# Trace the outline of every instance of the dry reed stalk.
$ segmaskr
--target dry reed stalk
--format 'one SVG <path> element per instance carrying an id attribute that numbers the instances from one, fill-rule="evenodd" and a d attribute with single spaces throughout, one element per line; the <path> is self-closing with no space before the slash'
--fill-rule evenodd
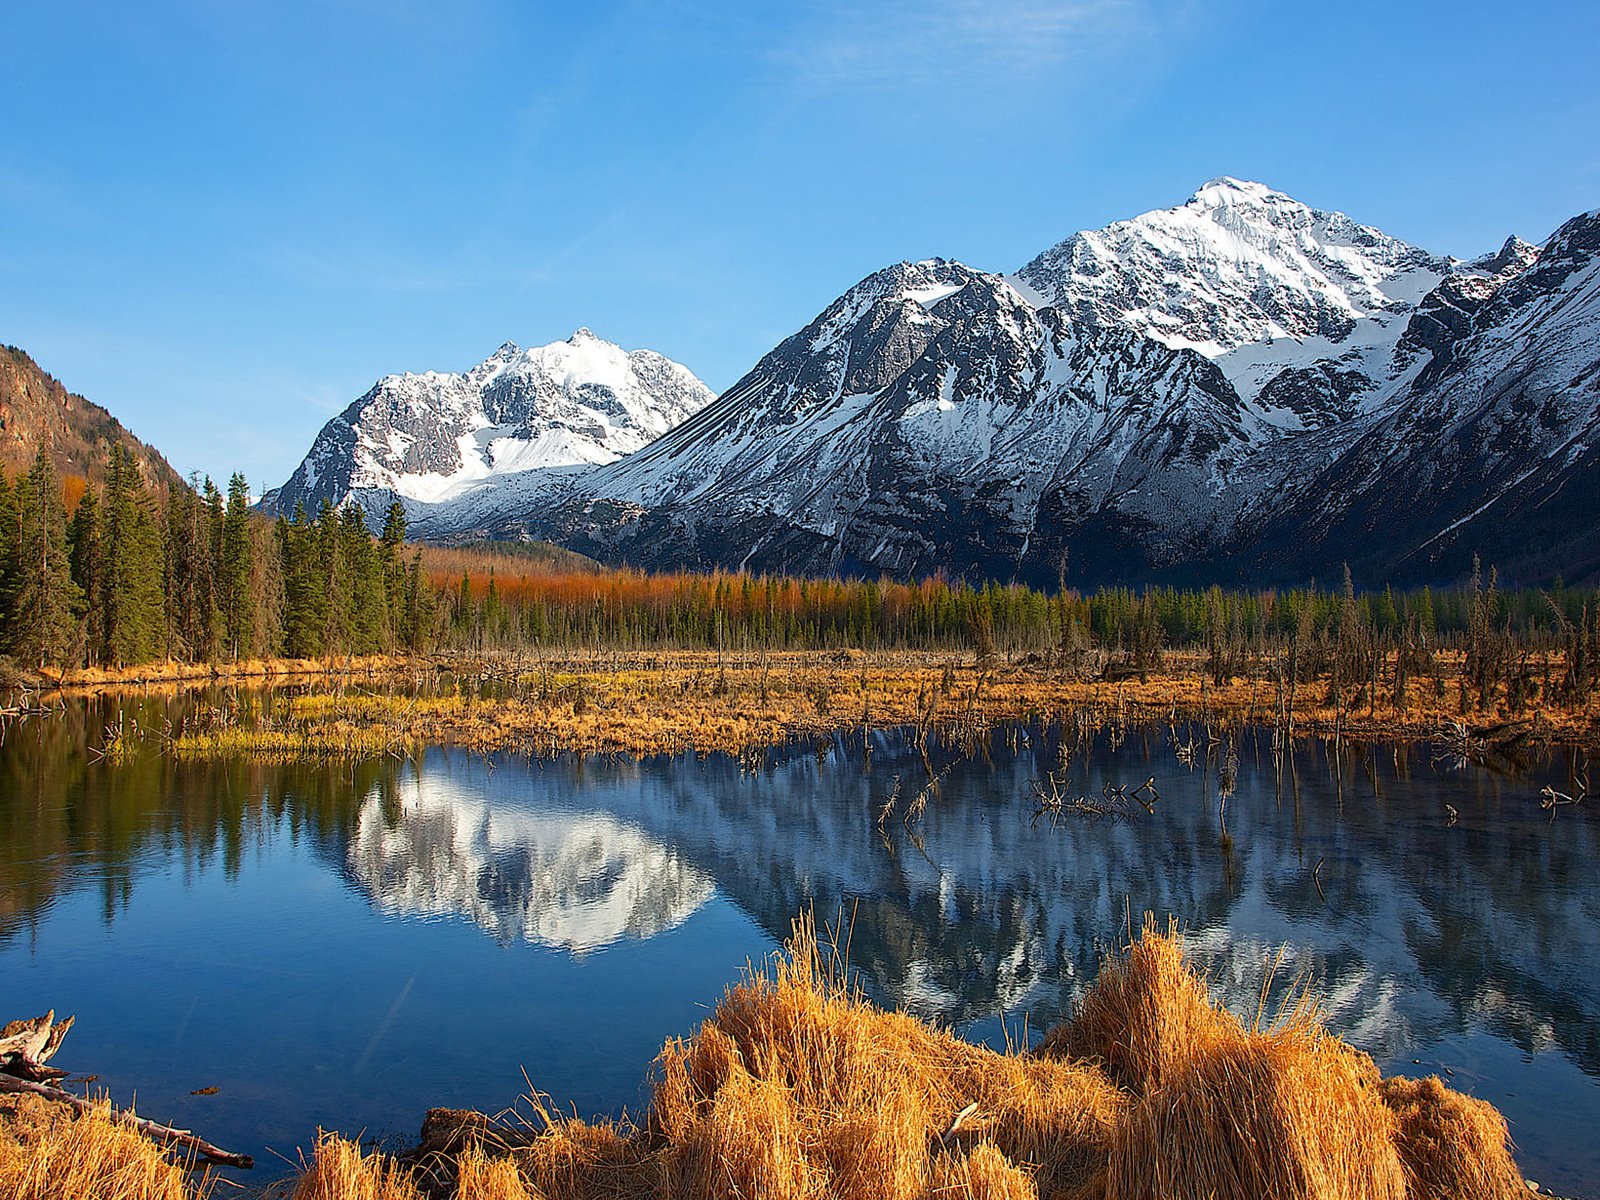
<path id="1" fill-rule="evenodd" d="M 0 1200 L 203 1200 L 213 1192 L 209 1174 L 191 1183 L 183 1170 L 144 1137 L 111 1119 L 110 1104 L 99 1105 L 88 1114 L 76 1118 L 61 1106 L 26 1095 L 6 1103 L 0 1124 Z"/>
<path id="2" fill-rule="evenodd" d="M 1237 1018 L 1212 1003 L 1204 983 L 1184 961 L 1181 937 L 1172 923 L 1163 934 L 1148 915 L 1141 935 L 1120 958 L 1107 958 L 1098 979 L 1071 1020 L 1049 1031 L 1037 1052 L 1040 1056 L 1087 1060 L 1100 1066 L 1115 1083 L 1140 1096 L 1162 1085 L 1177 1070 L 1219 1046 L 1240 1038 L 1245 1031 Z"/>
<path id="3" fill-rule="evenodd" d="M 1129 1106 L 1128 1095 L 1113 1085 L 1100 1070 L 1086 1063 L 1053 1058 L 985 1055 L 965 1079 L 958 1075 L 958 1090 L 976 1098 L 980 1133 L 1012 1163 L 1031 1166 L 1034 1185 L 1041 1200 L 1062 1200 L 1077 1195 L 1105 1165 L 1117 1126 L 1124 1120 Z"/>
<path id="4" fill-rule="evenodd" d="M 738 1200 L 749 1197 L 794 1200 L 813 1194 L 810 1184 L 813 1173 L 801 1137 L 802 1133 L 793 1101 L 780 1084 L 738 1072 L 719 1089 L 704 1120 L 695 1123 L 682 1141 L 670 1146 L 663 1160 L 662 1195 L 680 1200 Z"/>
<path id="5" fill-rule="evenodd" d="M 1490 1104 L 1448 1089 L 1436 1076 L 1418 1080 L 1395 1077 L 1381 1083 L 1383 1101 L 1395 1112 L 1398 1122 L 1397 1143 L 1412 1200 L 1507 1200 L 1528 1195 L 1527 1187 L 1509 1152 L 1507 1125 L 1502 1115 Z"/>
<path id="6" fill-rule="evenodd" d="M 422 1200 L 422 1196 L 408 1177 L 392 1160 L 378 1152 L 365 1157 L 359 1146 L 332 1133 L 324 1133 L 319 1138 L 312 1161 L 303 1172 L 290 1200 Z"/>
<path id="7" fill-rule="evenodd" d="M 457 1159 L 456 1194 L 457 1200 L 546 1200 L 542 1194 L 525 1186 L 516 1164 L 508 1158 L 490 1159 L 480 1147 L 473 1146 Z"/>
<path id="8" fill-rule="evenodd" d="M 1378 1072 L 1369 1058 L 1302 1021 L 1270 1034 L 1244 1034 L 1207 1048 L 1188 1063 L 1179 1065 L 1132 1109 L 1113 1139 L 1104 1200 L 1160 1197 L 1175 1200 L 1212 1200 L 1219 1197 L 1271 1197 L 1275 1200 L 1406 1200 L 1406 1183 L 1395 1141 L 1396 1120 L 1380 1095 Z"/>
<path id="9" fill-rule="evenodd" d="M 672 1196 L 752 1194 L 856 1200 L 915 1200 L 928 1194 L 934 1162 L 980 1137 L 1024 1174 L 1037 1171 L 1050 1192 L 1029 1186 L 1028 1194 L 1070 1195 L 1103 1164 L 1114 1123 L 1127 1101 L 1098 1071 L 1086 1064 L 1008 1056 L 962 1042 L 906 1016 L 875 1009 L 849 984 L 835 955 L 822 952 L 810 923 L 797 923 L 787 954 L 734 987 L 692 1040 L 669 1044 L 661 1059 L 648 1129 L 663 1145 L 663 1193 Z M 972 1106 L 973 1121 L 946 1139 L 957 1113 Z M 772 1146 L 782 1144 L 793 1157 L 767 1158 Z"/>

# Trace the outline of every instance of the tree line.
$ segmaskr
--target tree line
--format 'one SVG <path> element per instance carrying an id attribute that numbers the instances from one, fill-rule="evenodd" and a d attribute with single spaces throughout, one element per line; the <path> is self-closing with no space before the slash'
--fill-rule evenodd
<path id="1" fill-rule="evenodd" d="M 405 513 L 394 504 L 376 533 L 355 505 L 268 520 L 251 509 L 247 480 L 235 473 L 224 494 L 207 478 L 157 497 L 126 450 L 114 447 L 101 488 L 75 480 L 65 492 L 45 454 L 15 480 L 0 473 L 0 652 L 30 665 L 127 666 L 159 659 L 210 661 L 393 652 L 478 651 L 524 647 L 875 648 L 969 649 L 979 654 L 1040 655 L 1073 666 L 1095 651 L 1147 670 L 1166 649 L 1203 649 L 1208 669 L 1218 680 L 1240 672 L 1248 659 L 1291 650 L 1295 672 L 1360 678 L 1382 654 L 1422 671 L 1436 648 L 1464 649 L 1480 690 L 1507 685 L 1530 650 L 1563 651 L 1586 695 L 1600 662 L 1600 606 L 1593 588 L 1502 589 L 1492 571 L 1445 588 L 1356 590 L 1347 570 L 1339 586 L 1274 589 L 1103 588 L 1091 594 L 932 577 L 918 581 L 794 578 L 733 572 L 649 574 L 576 565 L 574 556 L 524 547 L 441 550 L 407 547 Z"/>
<path id="2" fill-rule="evenodd" d="M 360 511 L 324 505 L 313 519 L 302 511 L 271 522 L 251 510 L 247 480 L 236 472 L 224 493 L 208 478 L 169 489 L 163 502 L 149 486 L 131 453 L 115 444 L 99 489 L 77 478 L 65 492 L 49 457 L 41 450 L 28 471 L 12 480 L 0 471 L 0 653 L 31 666 L 127 666 L 165 659 L 195 662 L 422 650 L 434 643 L 433 593 L 415 553 L 405 559 L 405 519 L 397 504 L 380 534 L 370 532 Z M 77 495 L 68 512 L 67 494 Z"/>

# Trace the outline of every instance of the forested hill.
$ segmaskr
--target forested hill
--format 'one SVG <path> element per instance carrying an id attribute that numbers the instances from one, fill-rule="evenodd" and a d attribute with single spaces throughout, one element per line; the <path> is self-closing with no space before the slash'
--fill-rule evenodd
<path id="1" fill-rule="evenodd" d="M 117 444 L 130 454 L 148 486 L 161 495 L 180 477 L 160 453 L 136 437 L 104 408 L 69 390 L 39 367 L 25 351 L 11 345 L 0 346 L 0 469 L 15 477 L 29 470 L 41 445 L 50 455 L 56 476 L 69 484 L 74 478 L 103 485 L 112 446 Z"/>

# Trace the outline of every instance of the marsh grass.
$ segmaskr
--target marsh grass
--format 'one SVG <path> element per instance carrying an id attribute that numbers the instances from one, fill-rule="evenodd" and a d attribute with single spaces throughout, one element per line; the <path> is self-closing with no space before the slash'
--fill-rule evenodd
<path id="1" fill-rule="evenodd" d="M 1359 706 L 1339 686 L 1303 686 L 1293 703 L 1268 666 L 1216 683 L 1202 654 L 1167 653 L 1159 669 L 1115 681 L 1072 677 L 1034 663 L 925 652 L 622 652 L 606 649 L 540 661 L 450 660 L 452 679 L 493 681 L 491 694 L 479 695 L 473 687 L 439 690 L 433 673 L 400 672 L 378 687 L 339 686 L 290 699 L 286 713 L 269 712 L 227 728 L 185 730 L 172 744 L 179 755 L 210 758 L 235 754 L 280 758 L 377 756 L 428 741 L 548 757 L 564 751 L 598 754 L 750 753 L 803 738 L 867 735 L 873 729 L 910 729 L 924 745 L 932 739 L 969 752 L 1000 725 L 1021 722 L 1080 722 L 1115 733 L 1142 723 L 1192 720 L 1222 731 L 1246 724 L 1278 725 L 1285 734 L 1371 740 L 1426 738 L 1461 727 L 1484 745 L 1565 742 L 1600 745 L 1600 705 L 1537 705 L 1508 697 L 1464 714 L 1447 686 L 1441 692 L 1422 677 L 1403 682 L 1399 696 L 1369 689 Z M 1464 656 L 1442 652 L 1434 656 L 1439 681 L 1464 679 Z"/>
<path id="2" fill-rule="evenodd" d="M 8 1097 L 0 1109 L 0 1200 L 203 1200 L 213 1194 L 212 1176 L 189 1177 L 185 1171 L 139 1134 L 112 1120 L 108 1102 L 77 1118 L 66 1109 L 33 1096 Z"/>

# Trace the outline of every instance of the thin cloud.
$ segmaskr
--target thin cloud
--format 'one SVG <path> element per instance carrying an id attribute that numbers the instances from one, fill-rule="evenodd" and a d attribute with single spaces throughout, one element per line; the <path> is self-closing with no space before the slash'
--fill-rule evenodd
<path id="1" fill-rule="evenodd" d="M 1116 52 L 1146 34 L 1154 23 L 1146 0 L 1082 0 L 1060 3 L 1032 0 L 898 0 L 870 5 L 823 0 L 808 7 L 794 44 L 776 53 L 804 81 L 820 87 L 894 91 L 987 80 L 1017 82 Z"/>

